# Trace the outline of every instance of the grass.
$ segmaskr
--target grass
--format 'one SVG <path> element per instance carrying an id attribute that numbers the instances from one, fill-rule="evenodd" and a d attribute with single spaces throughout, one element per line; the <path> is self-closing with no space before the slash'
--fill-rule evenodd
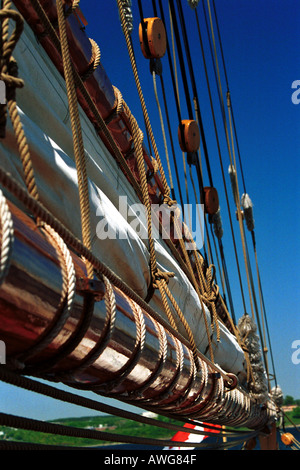
<path id="1" fill-rule="evenodd" d="M 83 417 L 58 419 L 50 422 L 75 428 L 99 430 L 105 433 L 121 434 L 125 436 L 136 436 L 148 438 L 165 439 L 169 439 L 174 435 L 174 431 L 129 420 L 119 417 L 108 415 L 101 415 L 97 416 L 91 416 Z M 87 438 L 79 438 L 20 429 L 16 429 L 3 426 L 0 426 L 0 440 L 6 439 L 12 441 L 40 444 L 81 447 L 84 446 L 101 446 L 116 443 L 116 441 L 100 439 L 98 440 Z M 294 416 L 292 411 L 285 414 L 296 425 L 300 425 L 300 417 Z M 159 420 L 166 422 L 170 422 L 174 423 L 176 422 L 160 415 Z M 287 427 L 291 426 L 290 420 L 285 419 L 285 423 Z"/>
<path id="2" fill-rule="evenodd" d="M 174 435 L 174 431 L 128 420 L 126 419 L 109 415 L 98 416 L 75 418 L 67 418 L 51 421 L 51 423 L 58 424 L 75 428 L 98 430 L 105 433 L 121 434 L 125 436 L 136 436 L 148 438 L 165 439 L 169 439 Z M 98 440 L 87 438 L 79 438 L 33 431 L 12 428 L 0 426 L 0 430 L 5 434 L 0 435 L 0 440 L 4 439 L 14 441 L 41 444 L 53 445 L 76 446 L 96 446 L 106 445 L 110 443 L 115 443 L 116 441 L 100 439 Z M 165 422 L 176 422 L 164 417 L 158 418 Z"/>

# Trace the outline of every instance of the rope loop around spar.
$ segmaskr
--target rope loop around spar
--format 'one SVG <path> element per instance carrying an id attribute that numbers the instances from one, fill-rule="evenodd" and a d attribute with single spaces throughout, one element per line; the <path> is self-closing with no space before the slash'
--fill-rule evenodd
<path id="1" fill-rule="evenodd" d="M 0 191 L 0 286 L 6 278 L 10 265 L 10 261 L 13 247 L 14 239 L 14 230 L 12 216 L 7 203 L 6 199 L 1 190 Z"/>
<path id="2" fill-rule="evenodd" d="M 35 344 L 28 348 L 25 352 L 9 358 L 11 364 L 18 369 L 22 369 L 23 373 L 27 368 L 26 361 L 27 361 L 44 349 L 55 339 L 62 329 L 70 316 L 72 311 L 76 290 L 76 275 L 73 260 L 70 252 L 67 246 L 61 237 L 48 225 L 42 222 L 41 221 L 40 227 L 47 239 L 55 248 L 60 263 L 62 275 L 62 286 L 60 299 L 55 316 L 57 319 L 49 329 L 46 328 Z"/>
<path id="3" fill-rule="evenodd" d="M 3 45 L 2 58 L 2 62 L 8 62 L 17 43 L 20 38 L 24 28 L 24 20 L 22 16 L 18 11 L 10 9 L 9 6 L 0 10 L 0 20 L 2 24 L 6 20 L 12 19 L 15 23 L 15 27 L 9 38 L 8 35 L 8 28 L 6 25 L 6 32 L 4 32 L 5 36 L 5 44 Z"/>
<path id="4" fill-rule="evenodd" d="M 131 372 L 139 362 L 144 349 L 146 333 L 146 328 L 144 316 L 141 307 L 136 304 L 128 297 L 128 301 L 131 307 L 134 317 L 136 328 L 136 338 L 135 345 L 132 351 L 130 358 L 118 372 L 118 376 L 110 381 L 105 383 L 105 392 L 107 393 L 120 384 L 128 377 Z"/>
<path id="5" fill-rule="evenodd" d="M 113 86 L 114 93 L 115 97 L 115 102 L 113 107 L 111 111 L 108 116 L 105 117 L 105 124 L 107 125 L 114 120 L 118 118 L 123 110 L 123 97 L 121 92 L 120 91 L 117 87 Z"/>
<path id="6" fill-rule="evenodd" d="M 55 374 L 59 379 L 67 384 L 70 380 L 73 383 L 76 378 L 76 374 L 82 372 L 94 364 L 99 357 L 110 342 L 113 331 L 114 331 L 117 311 L 116 304 L 116 300 L 114 290 L 109 280 L 104 275 L 102 276 L 105 287 L 105 291 L 104 300 L 106 308 L 106 315 L 103 328 L 102 329 L 101 334 L 94 347 L 77 366 L 71 369 L 63 371 L 59 371 Z"/>
<path id="7" fill-rule="evenodd" d="M 72 4 L 65 12 L 65 18 L 67 19 L 70 15 L 74 13 L 79 6 L 80 2 L 80 0 L 73 0 L 72 3 Z"/>
<path id="8" fill-rule="evenodd" d="M 89 65 L 88 65 L 87 69 L 81 76 L 81 78 L 83 82 L 87 80 L 95 71 L 99 65 L 100 63 L 101 58 L 101 54 L 100 49 L 98 45 L 94 40 L 90 38 L 90 41 L 92 49 L 92 54 Z"/>

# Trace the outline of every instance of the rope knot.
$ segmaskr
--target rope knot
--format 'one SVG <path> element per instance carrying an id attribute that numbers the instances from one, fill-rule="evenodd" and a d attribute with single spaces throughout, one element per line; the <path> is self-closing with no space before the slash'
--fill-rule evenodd
<path id="1" fill-rule="evenodd" d="M 5 83 L 6 87 L 6 97 L 7 101 L 12 100 L 10 99 L 15 99 L 15 89 L 24 87 L 24 80 L 19 78 L 18 77 L 18 66 L 16 60 L 12 57 L 11 57 L 7 65 L 7 73 L 3 72 L 0 75 L 1 80 Z"/>
<path id="2" fill-rule="evenodd" d="M 169 194 L 164 194 L 163 203 L 164 204 L 169 205 L 167 206 L 172 207 L 173 205 L 177 205 L 177 201 L 172 199 Z"/>
<path id="3" fill-rule="evenodd" d="M 155 288 L 159 288 L 158 283 L 159 285 L 159 281 L 163 280 L 167 284 L 168 284 L 171 277 L 172 279 L 175 275 L 175 273 L 173 272 L 165 272 L 157 268 L 157 269 L 153 274 L 153 287 Z"/>
<path id="4" fill-rule="evenodd" d="M 159 166 L 157 160 L 153 157 L 151 155 L 151 162 L 153 167 L 153 171 L 155 175 L 159 170 Z"/>
<path id="5" fill-rule="evenodd" d="M 203 294 L 203 296 L 204 300 L 208 302 L 212 305 L 214 305 L 217 299 L 219 292 L 219 286 L 213 283 L 214 276 L 211 275 L 211 265 L 207 270 L 207 278 L 206 289 Z"/>

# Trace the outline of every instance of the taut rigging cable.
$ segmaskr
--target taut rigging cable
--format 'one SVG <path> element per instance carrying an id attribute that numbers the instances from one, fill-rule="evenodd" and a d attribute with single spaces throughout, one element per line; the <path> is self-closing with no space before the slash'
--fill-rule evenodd
<path id="1" fill-rule="evenodd" d="M 261 305 L 262 316 L 262 320 L 265 319 L 265 323 L 266 325 L 272 365 L 275 377 L 275 384 L 277 385 L 274 362 L 269 332 L 268 328 L 268 324 L 262 290 L 261 282 L 258 265 L 257 256 L 256 243 L 254 229 L 251 232 L 253 249 L 255 254 L 257 274 L 258 285 Z M 222 61 L 225 79 L 226 80 L 227 92 L 229 92 L 229 83 L 225 60 L 224 52 L 222 43 L 217 12 L 215 4 L 215 0 L 212 0 L 217 32 Z M 230 99 L 230 110 L 232 121 L 236 144 L 239 161 L 244 193 L 247 194 L 246 186 L 243 168 L 240 150 L 238 139 L 233 110 L 232 102 Z M 266 343 L 265 339 L 262 343 Z"/>
<path id="2" fill-rule="evenodd" d="M 221 99 L 221 109 L 227 145 L 230 161 L 230 168 L 235 169 L 236 166 L 235 157 L 234 145 L 232 149 L 231 149 L 226 117 L 225 113 L 225 109 L 222 90 L 221 80 L 216 48 L 216 44 L 213 25 L 210 4 L 209 0 L 207 0 L 211 32 L 213 42 L 214 50 L 214 57 L 216 65 L 218 82 L 217 84 L 219 88 Z M 235 201 L 237 208 L 237 213 L 240 231 L 243 253 L 246 273 L 248 288 L 250 304 L 253 319 L 254 317 L 253 300 L 252 295 L 249 272 L 249 268 L 245 246 L 245 239 L 243 229 L 243 223 L 239 197 L 238 180 L 235 176 L 236 193 L 237 197 Z M 231 131 L 231 116 L 229 113 L 230 127 Z M 229 100 L 228 94 L 226 99 Z M 228 101 L 227 102 L 229 108 Z M 232 138 L 232 131 L 231 136 Z"/>
<path id="3" fill-rule="evenodd" d="M 202 38 L 197 11 L 195 10 L 196 19 L 197 23 L 199 39 L 201 47 L 205 73 L 209 96 L 211 109 L 215 132 L 218 151 L 220 164 L 227 205 L 230 225 L 236 261 L 241 293 L 244 310 L 246 313 L 246 306 L 241 275 L 235 239 L 233 228 L 232 219 L 230 211 L 228 194 L 227 190 L 222 159 L 218 134 L 215 115 L 212 100 L 212 96 L 208 76 L 205 56 Z M 222 250 L 224 256 L 224 252 L 221 241 L 220 247 Z M 230 290 L 230 286 L 228 283 L 227 289 Z M 204 16 L 206 19 L 206 14 L 204 10 Z"/>
<path id="4" fill-rule="evenodd" d="M 169 1 L 170 15 L 174 27 L 174 31 L 178 53 L 183 84 L 184 86 L 186 102 L 190 119 L 193 119 L 193 109 L 189 93 L 187 77 L 185 71 L 184 61 L 179 34 L 179 31 L 174 4 Z M 193 77 L 194 99 L 195 106 L 194 107 L 197 119 L 197 122 L 200 127 L 201 135 L 207 166 L 209 176 L 210 184 L 213 188 L 212 176 L 211 172 L 206 143 L 203 125 L 199 107 L 198 99 L 192 66 L 184 20 L 182 15 L 181 22 L 181 26 L 184 32 L 185 40 L 185 46 L 186 54 L 189 59 L 189 70 Z M 200 164 L 200 158 L 198 154 L 193 163 L 195 164 L 199 186 L 200 194 L 203 193 L 203 188 L 204 188 L 202 172 Z M 213 256 L 211 246 L 209 231 L 206 230 L 209 255 L 211 259 L 210 263 L 214 264 Z M 192 173 L 190 170 L 190 174 L 193 186 L 194 184 Z M 191 167 L 191 159 L 188 159 L 189 166 Z M 207 224 L 205 216 L 204 218 L 205 224 Z"/>
<path id="5" fill-rule="evenodd" d="M 207 168 L 210 186 L 213 186 L 213 181 L 210 166 L 206 141 L 203 125 L 195 82 L 192 64 L 189 49 L 185 26 L 183 16 L 180 8 L 181 6 L 179 2 L 179 17 L 183 34 L 184 42 L 190 75 L 192 83 L 193 93 L 195 98 L 197 102 L 197 113 L 198 121 L 200 129 L 201 136 Z M 174 31 L 178 50 L 178 54 L 181 70 L 186 99 L 186 102 L 190 119 L 193 119 L 193 111 L 189 94 L 187 78 L 185 71 L 185 68 L 178 27 L 176 16 L 175 8 L 173 0 L 170 0 L 169 3 L 171 9 L 172 17 L 174 25 Z M 200 190 L 202 190 L 203 186 L 202 176 L 200 174 L 199 160 L 196 160 L 196 164 L 197 174 L 199 181 L 200 186 Z"/>

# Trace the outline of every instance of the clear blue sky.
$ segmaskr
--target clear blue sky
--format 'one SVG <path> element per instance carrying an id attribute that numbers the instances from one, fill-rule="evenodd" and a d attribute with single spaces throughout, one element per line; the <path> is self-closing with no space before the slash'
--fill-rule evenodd
<path id="1" fill-rule="evenodd" d="M 300 258 L 299 239 L 299 196 L 300 106 L 292 103 L 292 82 L 300 79 L 299 49 L 300 35 L 300 3 L 295 0 L 216 0 L 216 4 L 243 167 L 247 190 L 254 204 L 255 230 L 259 264 L 277 379 L 285 394 L 300 398 L 300 364 L 292 363 L 292 343 L 300 338 L 299 303 L 300 280 L 299 271 Z M 103 0 L 82 0 L 80 6 L 88 22 L 87 34 L 99 44 L 101 51 L 101 61 L 113 85 L 120 89 L 127 103 L 143 129 L 143 120 L 124 39 L 119 22 L 116 2 Z M 237 274 L 224 190 L 210 110 L 194 13 L 183 0 L 182 4 L 187 16 L 188 34 L 193 57 L 200 104 L 214 184 L 219 193 L 224 230 L 223 242 L 235 308 L 236 317 L 242 316 L 243 310 Z M 49 418 L 89 413 L 38 397 L 1 385 L 0 398 L 5 404 L 4 409 L 9 412 L 39 418 Z M 133 39 L 143 90 L 160 153 L 163 159 L 163 144 L 148 61 L 143 57 L 139 47 L 138 34 L 139 11 L 134 0 L 134 24 Z M 219 132 L 233 220 L 239 253 L 240 264 L 244 274 L 243 257 L 227 171 L 229 159 L 225 144 L 223 127 L 219 126 Z M 164 77 L 170 99 L 170 112 L 175 131 L 174 140 L 177 145 L 177 120 L 166 55 L 162 60 Z M 152 2 L 143 1 L 144 17 L 153 16 Z M 243 273 L 243 284 L 249 313 L 246 278 Z M 199 20 L 203 26 L 202 6 L 198 6 Z M 252 240 L 248 237 L 248 247 L 252 257 Z M 215 109 L 220 117 L 218 101 L 215 99 Z M 177 146 L 179 166 L 181 163 L 181 152 Z M 166 15 L 168 18 L 167 1 L 163 0 Z M 184 110 L 185 96 L 181 93 L 181 102 Z M 211 74 L 212 85 L 216 99 L 214 78 Z M 256 280 L 255 267 L 253 263 L 253 275 Z M 204 170 L 205 184 L 209 184 Z M 223 81 L 223 93 L 227 89 Z M 206 42 L 206 31 L 202 31 Z"/>

